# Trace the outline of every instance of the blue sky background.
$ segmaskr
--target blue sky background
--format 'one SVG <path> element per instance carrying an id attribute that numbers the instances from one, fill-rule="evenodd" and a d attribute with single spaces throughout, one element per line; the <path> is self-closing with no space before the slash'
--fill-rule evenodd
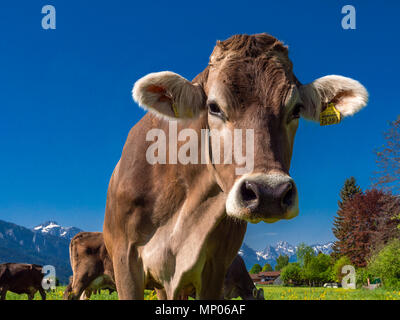
<path id="1" fill-rule="evenodd" d="M 205 68 L 216 40 L 223 40 L 234 34 L 268 32 L 288 44 L 295 73 L 301 82 L 306 83 L 328 74 L 339 74 L 355 78 L 365 85 L 370 94 L 370 103 L 362 112 L 338 125 L 325 127 L 302 120 L 296 138 L 291 173 L 297 184 L 300 197 L 300 214 L 296 219 L 272 224 L 249 225 L 245 240 L 253 248 L 260 249 L 281 239 L 295 244 L 304 241 L 310 244 L 334 239 L 331 229 L 333 218 L 337 209 L 338 193 L 346 178 L 353 175 L 364 189 L 370 186 L 370 178 L 375 168 L 374 148 L 383 144 L 382 132 L 399 113 L 398 83 L 399 65 L 399 2 L 393 1 L 200 1 L 196 2 L 136 1 L 8 1 L 0 3 L 0 219 L 31 227 L 51 218 L 66 226 L 73 225 L 89 231 L 101 230 L 109 178 L 118 159 L 129 130 L 145 113 L 132 102 L 131 89 L 137 79 L 150 72 L 171 70 L 191 79 Z M 47 4 L 55 5 L 57 12 L 57 30 L 41 29 L 41 7 Z M 355 5 L 357 30 L 344 30 L 341 26 L 341 8 L 347 4 Z"/>

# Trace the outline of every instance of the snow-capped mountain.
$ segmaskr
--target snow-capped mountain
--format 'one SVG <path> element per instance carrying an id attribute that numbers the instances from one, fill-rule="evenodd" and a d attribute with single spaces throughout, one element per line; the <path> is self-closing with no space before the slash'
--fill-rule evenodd
<path id="1" fill-rule="evenodd" d="M 290 257 L 296 254 L 297 247 L 294 246 L 285 241 L 278 241 L 275 247 L 275 250 L 278 256 L 281 255 L 286 255 Z"/>
<path id="2" fill-rule="evenodd" d="M 245 262 L 247 269 L 249 265 L 252 266 L 257 263 L 261 264 L 264 259 L 260 254 L 251 248 L 249 247 L 244 243 L 243 243 L 239 251 L 239 253 Z"/>
<path id="3" fill-rule="evenodd" d="M 330 242 L 322 245 L 318 244 L 316 244 L 311 246 L 316 254 L 319 254 L 317 253 L 321 252 L 325 254 L 329 254 L 332 253 L 333 249 L 332 248 L 334 244 L 334 242 Z"/>
<path id="4" fill-rule="evenodd" d="M 270 245 L 268 245 L 264 250 L 256 252 L 258 256 L 265 260 L 275 260 L 279 255 L 276 251 L 274 247 Z"/>
<path id="5" fill-rule="evenodd" d="M 285 255 L 289 256 L 289 261 L 294 263 L 297 259 L 296 253 L 297 249 L 297 246 L 294 246 L 285 241 L 278 241 L 275 246 L 267 245 L 265 249 L 261 251 L 257 251 L 248 246 L 246 243 L 243 243 L 239 253 L 244 260 L 247 268 L 250 269 L 256 262 L 262 266 L 266 263 L 269 263 L 273 268 L 276 264 L 276 259 L 281 255 Z M 325 244 L 315 244 L 311 246 L 316 254 L 320 252 L 326 254 L 330 254 L 332 251 L 333 241 Z"/>
<path id="6" fill-rule="evenodd" d="M 15 224 L 0 220 L 0 263 L 10 262 L 29 263 L 33 263 L 41 265 L 52 265 L 56 267 L 56 277 L 63 283 L 68 283 L 68 278 L 72 273 L 69 260 L 69 247 L 70 239 L 77 233 L 82 230 L 73 227 L 67 228 L 63 227 L 52 221 L 43 223 L 32 229 L 29 229 Z"/>
<path id="7" fill-rule="evenodd" d="M 47 221 L 33 228 L 32 231 L 37 232 L 39 232 L 43 234 L 55 236 L 63 238 L 70 240 L 78 233 L 82 231 L 81 229 L 74 227 L 63 227 L 56 222 L 54 221 Z"/>

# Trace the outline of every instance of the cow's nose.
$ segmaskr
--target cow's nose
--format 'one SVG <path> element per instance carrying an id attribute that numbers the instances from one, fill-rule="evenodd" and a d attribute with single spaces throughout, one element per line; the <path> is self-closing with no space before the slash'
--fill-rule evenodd
<path id="1" fill-rule="evenodd" d="M 268 212 L 273 215 L 279 215 L 283 214 L 293 205 L 295 198 L 295 187 L 293 181 L 286 181 L 278 185 L 271 187 L 259 181 L 244 180 L 240 188 L 240 195 L 243 207 L 247 208 L 252 213 Z"/>

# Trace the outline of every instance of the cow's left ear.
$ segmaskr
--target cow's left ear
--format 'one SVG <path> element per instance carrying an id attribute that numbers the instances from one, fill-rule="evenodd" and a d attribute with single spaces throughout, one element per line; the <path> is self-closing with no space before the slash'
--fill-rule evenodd
<path id="1" fill-rule="evenodd" d="M 135 84 L 132 92 L 134 100 L 143 108 L 163 117 L 172 119 L 196 118 L 205 107 L 206 96 L 201 85 L 196 83 L 191 82 L 176 73 L 165 71 L 163 72 L 151 73 L 138 80 Z"/>
<path id="2" fill-rule="evenodd" d="M 361 110 L 368 103 L 368 93 L 364 86 L 357 81 L 346 77 L 335 75 L 330 75 L 318 79 L 311 83 L 300 87 L 299 90 L 304 106 L 304 108 L 301 113 L 302 117 L 315 121 L 319 121 L 320 114 L 326 107 L 329 103 L 333 103 L 336 109 L 340 112 L 343 117 L 349 116 L 354 114 Z"/>

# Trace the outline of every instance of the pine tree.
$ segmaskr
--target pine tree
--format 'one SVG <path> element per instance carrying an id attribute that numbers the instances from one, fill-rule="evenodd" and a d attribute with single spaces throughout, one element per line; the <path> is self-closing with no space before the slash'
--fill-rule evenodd
<path id="1" fill-rule="evenodd" d="M 337 259 L 341 256 L 340 253 L 342 244 L 348 233 L 349 226 L 344 223 L 344 215 L 343 208 L 346 201 L 353 198 L 357 194 L 361 194 L 362 192 L 361 188 L 356 184 L 356 179 L 353 177 L 349 177 L 345 182 L 343 187 L 340 192 L 340 199 L 338 202 L 339 209 L 333 223 L 334 227 L 332 229 L 333 233 L 338 240 L 334 243 L 332 256 Z"/>

